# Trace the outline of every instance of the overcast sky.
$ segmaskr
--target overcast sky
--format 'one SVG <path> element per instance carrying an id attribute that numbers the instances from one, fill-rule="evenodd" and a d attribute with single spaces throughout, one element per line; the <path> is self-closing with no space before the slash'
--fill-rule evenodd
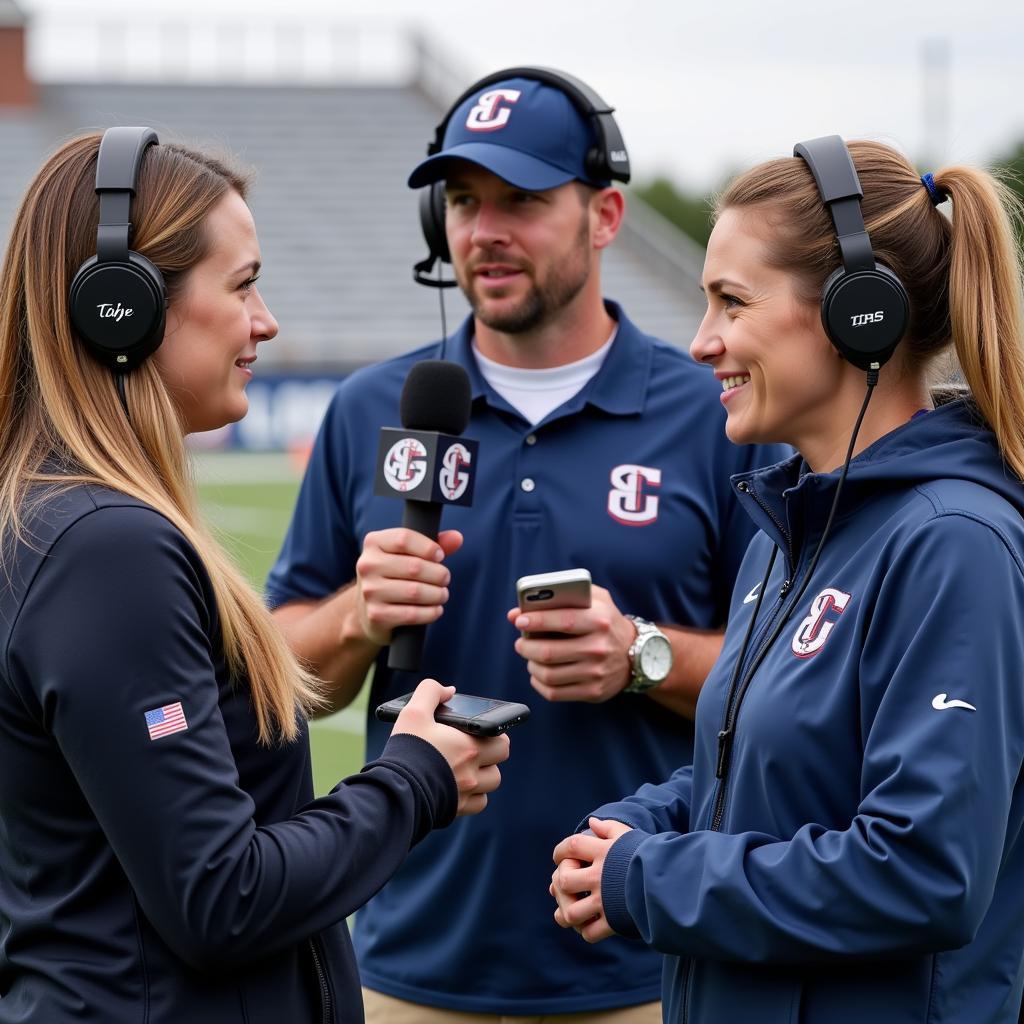
<path id="1" fill-rule="evenodd" d="M 150 0 L 134 3 L 104 0 L 18 0 L 33 15 L 47 44 L 32 51 L 40 74 L 59 78 L 80 54 L 83 22 L 175 18 L 199 26 L 217 24 L 221 37 L 248 25 L 251 35 L 278 33 L 281 26 L 306 27 L 309 35 L 326 35 L 331 25 L 365 24 L 375 31 L 414 25 L 428 35 L 466 80 L 507 65 L 527 62 L 560 67 L 586 80 L 615 107 L 639 179 L 663 172 L 692 189 L 716 186 L 729 171 L 789 151 L 796 140 L 829 133 L 886 140 L 933 167 L 958 160 L 986 162 L 1024 138 L 1024 3 L 995 0 L 912 2 L 900 0 L 712 0 L 518 0 L 493 3 L 465 0 L 286 0 Z M 945 72 L 925 72 L 924 48 L 948 55 Z M 392 59 L 385 46 L 372 60 L 385 70 Z"/>

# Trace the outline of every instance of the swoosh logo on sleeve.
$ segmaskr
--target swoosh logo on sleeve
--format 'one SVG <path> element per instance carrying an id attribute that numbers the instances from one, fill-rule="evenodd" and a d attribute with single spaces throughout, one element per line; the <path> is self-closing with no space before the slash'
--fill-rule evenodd
<path id="1" fill-rule="evenodd" d="M 762 583 L 760 582 L 743 598 L 743 603 L 747 604 L 751 603 L 757 599 Z"/>
<path id="2" fill-rule="evenodd" d="M 944 710 L 954 708 L 960 708 L 974 712 L 978 709 L 975 706 L 965 701 L 957 699 L 948 700 L 948 693 L 939 693 L 932 699 L 932 707 L 937 710 Z"/>

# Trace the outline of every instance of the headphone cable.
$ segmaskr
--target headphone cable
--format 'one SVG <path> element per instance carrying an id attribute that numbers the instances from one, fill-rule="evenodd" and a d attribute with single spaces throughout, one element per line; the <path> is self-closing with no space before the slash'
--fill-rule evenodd
<path id="1" fill-rule="evenodd" d="M 442 338 L 441 347 L 439 355 L 440 360 L 445 358 L 447 338 L 446 311 L 444 296 L 443 262 L 439 259 L 437 261 L 437 276 L 438 284 L 437 289 L 438 293 L 442 333 Z"/>
<path id="2" fill-rule="evenodd" d="M 825 542 L 831 530 L 838 505 L 841 492 L 847 476 L 857 438 L 865 415 L 879 377 L 878 367 L 867 371 L 867 388 L 863 402 L 851 436 L 848 448 L 826 524 L 800 589 L 780 627 L 784 625 L 795 606 L 806 590 L 817 564 Z"/>
<path id="3" fill-rule="evenodd" d="M 131 417 L 128 406 L 126 394 L 125 379 L 125 373 L 115 371 L 113 374 L 118 395 L 127 419 L 131 424 Z"/>
<path id="4" fill-rule="evenodd" d="M 781 633 L 795 608 L 805 593 L 817 565 L 825 543 L 830 533 L 862 423 L 879 377 L 879 367 L 873 366 L 867 373 L 867 388 L 861 408 L 851 435 L 849 445 L 823 532 L 798 591 L 768 639 L 760 648 L 737 688 L 737 680 L 754 632 L 754 625 L 778 550 L 777 546 L 773 546 L 773 551 L 734 670 L 726 703 L 726 719 L 718 737 L 718 749 L 716 777 L 722 779 L 728 769 L 728 763 L 738 710 L 754 674 Z"/>

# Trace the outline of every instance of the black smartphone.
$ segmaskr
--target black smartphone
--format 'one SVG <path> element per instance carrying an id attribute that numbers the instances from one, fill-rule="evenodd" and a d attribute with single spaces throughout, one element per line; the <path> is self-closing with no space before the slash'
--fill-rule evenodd
<path id="1" fill-rule="evenodd" d="M 497 736 L 530 717 L 530 708 L 525 704 L 480 697 L 456 692 L 451 699 L 439 706 L 435 714 L 435 720 L 473 735 L 482 736 Z M 412 693 L 384 702 L 376 708 L 375 715 L 381 721 L 394 722 L 411 697 Z"/>

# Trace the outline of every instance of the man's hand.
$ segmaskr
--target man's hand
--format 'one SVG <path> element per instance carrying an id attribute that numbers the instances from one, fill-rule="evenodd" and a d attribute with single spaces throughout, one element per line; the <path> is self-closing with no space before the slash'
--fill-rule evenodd
<path id="1" fill-rule="evenodd" d="M 361 555 L 356 564 L 357 610 L 361 627 L 367 639 L 381 647 L 390 644 L 393 629 L 398 626 L 430 624 L 438 619 L 449 596 L 450 573 L 441 561 L 462 547 L 462 533 L 453 530 L 441 532 L 436 542 L 405 527 L 367 533 Z"/>
<path id="2" fill-rule="evenodd" d="M 556 846 L 553 855 L 556 866 L 549 889 L 558 905 L 553 918 L 561 928 L 574 928 L 587 943 L 596 943 L 614 934 L 605 915 L 601 892 L 601 878 L 606 857 L 613 843 L 632 828 L 618 821 L 590 818 L 588 823 L 592 834 L 576 834 L 565 839 Z"/>
<path id="3" fill-rule="evenodd" d="M 522 636 L 515 643 L 515 651 L 526 660 L 532 687 L 548 701 L 604 702 L 622 691 L 629 682 L 632 668 L 627 653 L 636 635 L 635 626 L 617 609 L 607 589 L 593 585 L 591 608 L 523 612 L 518 608 L 508 611 L 508 620 L 525 634 L 550 633 L 565 634 L 557 637 Z"/>

